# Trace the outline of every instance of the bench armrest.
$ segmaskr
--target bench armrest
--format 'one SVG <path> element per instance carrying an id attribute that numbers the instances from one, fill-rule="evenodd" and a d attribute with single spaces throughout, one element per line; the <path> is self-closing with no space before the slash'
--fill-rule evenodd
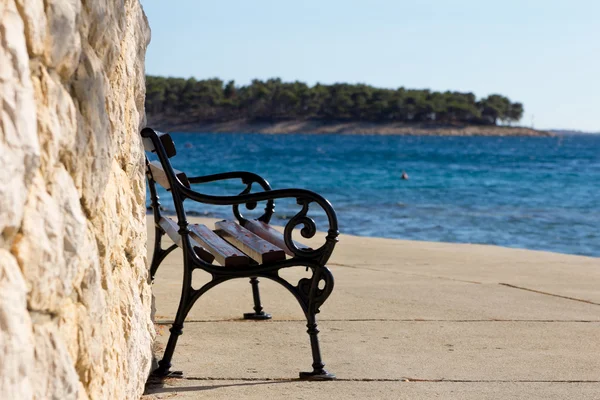
<path id="1" fill-rule="evenodd" d="M 338 240 L 338 223 L 336 214 L 330 202 L 317 193 L 303 189 L 279 189 L 256 193 L 245 193 L 235 196 L 218 196 L 202 194 L 181 185 L 178 190 L 185 198 L 202 203 L 218 205 L 230 205 L 234 207 L 234 213 L 243 226 L 247 220 L 239 213 L 239 204 L 245 204 L 248 209 L 253 209 L 259 201 L 266 201 L 271 203 L 276 199 L 293 198 L 302 208 L 297 214 L 290 218 L 284 228 L 284 240 L 286 245 L 296 257 L 319 261 L 321 265 L 325 264 Z M 316 249 L 299 249 L 292 238 L 293 230 L 302 224 L 301 235 L 305 238 L 313 238 L 317 231 L 316 223 L 308 215 L 311 203 L 316 203 L 326 214 L 328 221 L 327 235 L 324 244 Z M 259 220 L 267 222 L 264 214 Z"/>
<path id="2" fill-rule="evenodd" d="M 263 178 L 257 174 L 245 171 L 234 171 L 230 172 L 222 173 L 188 178 L 189 184 L 198 184 L 207 183 L 224 180 L 237 179 L 241 179 L 242 183 L 247 185 L 253 183 L 257 183 L 265 190 L 271 190 L 269 183 Z"/>
<path id="3" fill-rule="evenodd" d="M 247 194 L 251 192 L 253 183 L 258 183 L 264 191 L 268 191 L 272 190 L 267 180 L 256 174 L 245 171 L 233 171 L 229 172 L 188 178 L 188 182 L 191 184 L 200 184 L 218 181 L 236 179 L 241 179 L 242 183 L 246 185 L 245 189 L 240 192 L 239 195 Z M 265 209 L 265 213 L 260 218 L 261 221 L 268 223 L 274 211 L 275 207 L 274 200 L 268 200 Z M 244 220 L 239 211 L 239 205 L 235 204 L 233 207 L 233 213 L 240 221 Z M 253 209 L 256 205 L 256 203 L 246 205 L 248 209 Z"/>

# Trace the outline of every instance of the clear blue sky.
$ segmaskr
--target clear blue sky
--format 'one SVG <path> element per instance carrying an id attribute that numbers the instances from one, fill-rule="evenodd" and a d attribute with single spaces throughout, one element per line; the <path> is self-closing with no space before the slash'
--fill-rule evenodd
<path id="1" fill-rule="evenodd" d="M 559 128 L 600 131 L 600 0 L 293 0 L 141 0 L 152 30 L 152 40 L 147 53 L 146 66 L 148 74 L 165 76 L 232 79 L 238 84 L 246 84 L 255 78 L 263 79 L 279 77 L 286 81 L 300 80 L 309 83 L 360 82 L 382 87 L 428 88 L 441 91 L 452 90 L 473 92 L 479 97 L 498 92 L 524 104 L 526 112 L 521 124 L 531 125 L 533 115 L 535 128 Z"/>

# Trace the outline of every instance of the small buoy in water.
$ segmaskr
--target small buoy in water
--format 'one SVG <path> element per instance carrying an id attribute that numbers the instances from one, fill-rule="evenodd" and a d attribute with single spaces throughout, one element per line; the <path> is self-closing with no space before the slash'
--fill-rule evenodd
<path id="1" fill-rule="evenodd" d="M 192 148 L 194 147 L 192 143 L 188 142 L 187 141 L 184 145 L 185 148 Z"/>
<path id="2" fill-rule="evenodd" d="M 401 179 L 404 180 L 408 180 L 409 178 L 408 174 L 404 171 L 402 171 Z"/>

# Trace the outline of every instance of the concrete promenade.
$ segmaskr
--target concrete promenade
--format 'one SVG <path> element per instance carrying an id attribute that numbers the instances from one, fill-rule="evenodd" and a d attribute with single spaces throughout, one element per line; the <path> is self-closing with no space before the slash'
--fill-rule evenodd
<path id="1" fill-rule="evenodd" d="M 311 359 L 309 341 L 302 312 L 295 299 L 282 287 L 265 279 L 260 282 L 263 306 L 274 318 L 270 321 L 243 321 L 240 316 L 252 308 L 251 288 L 247 280 L 235 280 L 216 287 L 198 301 L 188 317 L 173 360 L 173 370 L 184 370 L 185 378 L 149 385 L 144 399 L 554 399 L 600 399 L 600 259 L 479 245 L 418 242 L 342 235 L 329 265 L 336 280 L 334 292 L 322 308 L 319 323 L 322 352 L 326 368 L 337 375 L 339 380 L 331 382 L 305 382 L 297 380 L 299 371 L 310 370 Z M 181 250 L 176 249 L 163 264 L 155 280 L 157 337 L 156 354 L 160 359 L 180 297 L 182 263 Z M 307 275 L 303 268 L 286 271 L 286 277 L 296 280 Z M 153 242 L 153 223 L 150 217 L 148 223 L 150 255 Z M 207 275 L 199 270 L 197 278 L 199 283 L 207 280 Z M 215 220 L 193 219 L 211 227 Z"/>

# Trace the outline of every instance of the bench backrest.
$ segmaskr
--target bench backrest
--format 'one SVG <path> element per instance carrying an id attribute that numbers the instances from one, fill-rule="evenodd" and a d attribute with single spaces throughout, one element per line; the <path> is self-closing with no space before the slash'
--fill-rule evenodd
<path id="1" fill-rule="evenodd" d="M 185 236 L 188 236 L 188 224 L 186 214 L 183 205 L 183 198 L 180 193 L 180 188 L 191 188 L 186 174 L 173 168 L 169 159 L 177 154 L 175 145 L 170 135 L 166 133 L 159 132 L 147 127 L 141 131 L 144 148 L 146 151 L 155 153 L 158 157 L 158 161 L 150 161 L 146 158 L 148 184 L 151 197 L 151 204 L 154 216 L 155 224 L 160 227 L 164 219 L 161 214 L 159 198 L 157 192 L 156 183 L 171 192 L 180 230 L 184 228 L 182 232 Z"/>

